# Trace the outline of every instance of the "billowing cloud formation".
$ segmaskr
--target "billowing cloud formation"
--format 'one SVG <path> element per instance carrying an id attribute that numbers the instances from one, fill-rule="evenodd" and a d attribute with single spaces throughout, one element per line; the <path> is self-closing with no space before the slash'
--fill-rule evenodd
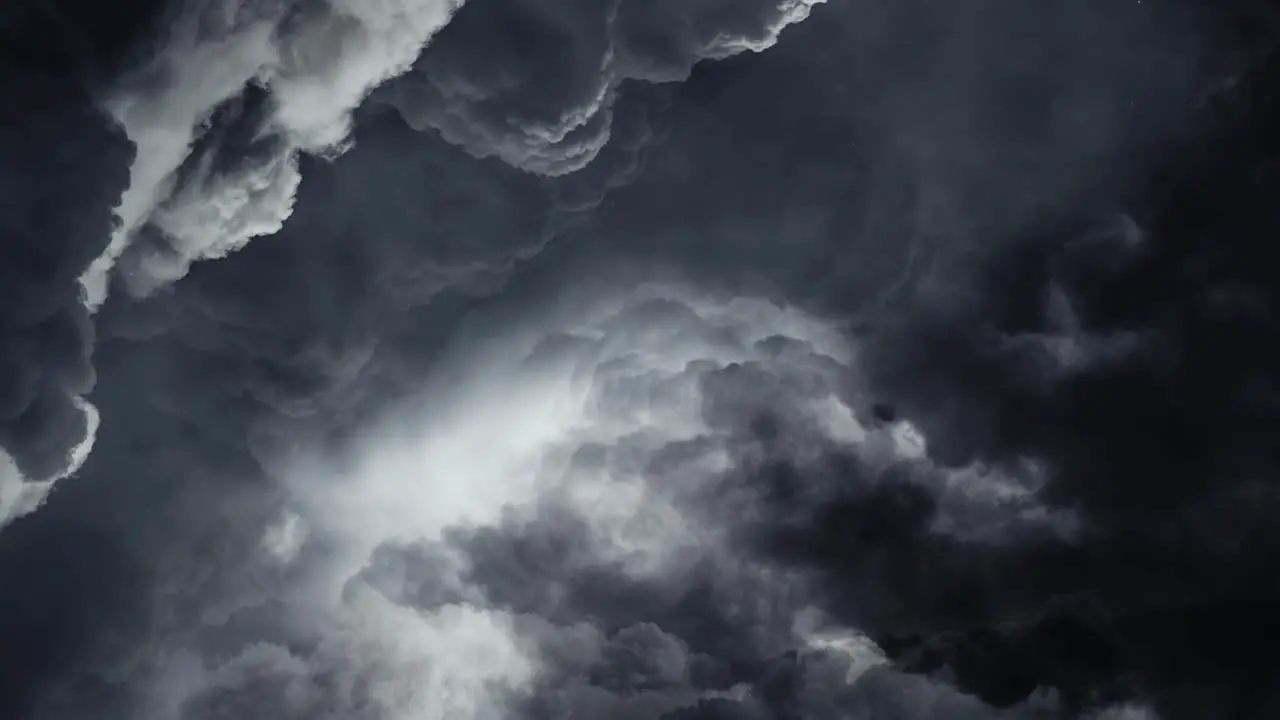
<path id="1" fill-rule="evenodd" d="M 272 463 L 289 475 L 287 504 L 245 567 L 262 580 L 219 601 L 225 609 L 160 641 L 165 662 L 147 675 L 146 711 L 158 717 L 513 717 L 676 717 L 718 706 L 746 717 L 844 717 L 849 712 L 890 712 L 899 717 L 1003 717 L 1004 713 L 932 681 L 917 683 L 886 669 L 882 651 L 855 628 L 825 622 L 809 571 L 778 564 L 751 541 L 765 525 L 781 533 L 814 504 L 826 506 L 838 495 L 895 494 L 895 484 L 936 499 L 951 524 L 934 530 L 949 537 L 972 509 L 999 506 L 1001 498 L 955 491 L 903 425 L 868 426 L 850 375 L 852 357 L 838 334 L 797 312 L 756 301 L 695 300 L 679 288 L 660 286 L 624 298 L 602 298 L 588 317 L 577 311 L 460 344 L 426 390 L 342 452 L 322 449 Z M 836 486 L 785 489 L 774 476 L 780 461 L 806 467 L 837 451 L 867 471 Z M 1059 536 L 1037 516 L 1020 532 Z M 1048 694 L 1014 713 L 1057 706 Z"/>
<path id="2" fill-rule="evenodd" d="M 121 131 L 92 102 L 87 91 L 67 67 L 31 67 L 21 54 L 0 59 L 0 119 L 4 134 L 0 160 L 0 193 L 5 197 L 0 229 L 0 526 L 37 506 L 53 480 L 74 470 L 82 458 L 76 450 L 91 441 L 96 412 L 81 399 L 94 385 L 94 372 L 90 362 L 94 339 L 91 325 L 76 278 L 104 248 L 116 222 L 112 212 L 127 182 L 132 147 Z"/>
<path id="3" fill-rule="evenodd" d="M 1022 581 L 1044 593 L 1086 588 L 1109 616 L 1099 634 L 1115 647 L 1093 671 L 1105 676 L 1121 657 L 1149 682 L 1180 686 L 1181 696 L 1165 689 L 1159 705 L 1171 717 L 1209 717 L 1237 691 L 1274 672 L 1273 659 L 1246 668 L 1214 638 L 1259 632 L 1271 638 L 1276 587 L 1269 573 L 1280 545 L 1274 530 L 1277 459 L 1270 437 L 1280 416 L 1271 388 L 1277 381 L 1269 350 L 1276 326 L 1274 266 L 1263 258 L 1273 219 L 1268 192 L 1241 173 L 1269 128 L 1240 124 L 1200 151 L 1176 146 L 1157 174 L 1111 210 L 1128 212 L 1113 220 L 1028 232 L 1024 241 L 967 265 L 950 264 L 930 295 L 922 294 L 902 315 L 888 315 L 867 335 L 862 366 L 882 398 L 921 428 L 937 458 L 946 464 L 988 463 L 1001 467 L 1033 456 L 1044 464 L 1046 483 L 1038 495 L 1051 506 L 1080 514 L 1082 538 L 1069 554 L 1047 553 L 1036 564 L 1007 559 L 996 598 L 965 580 L 946 584 L 966 602 L 902 617 L 901 633 L 916 635 L 919 667 L 935 666 L 945 658 L 974 665 L 973 686 L 991 688 L 996 675 L 1030 647 L 1075 642 L 1056 622 L 1043 620 L 989 634 L 962 632 L 917 645 L 932 615 L 939 627 L 972 625 L 991 612 L 990 602 L 1017 602 Z M 1266 692 L 1232 699 L 1232 712 L 1248 718 L 1276 701 Z M 831 588 L 837 594 L 861 592 L 841 578 Z M 1212 100 L 1230 107 L 1239 97 L 1230 95 Z M 984 677 L 988 661 L 1002 669 Z M 1266 85 L 1271 70 L 1252 79 Z"/>
<path id="4" fill-rule="evenodd" d="M 105 105 L 138 147 L 110 241 L 81 276 L 90 309 L 98 308 L 114 281 L 136 294 L 146 295 L 186 274 L 192 261 L 223 256 L 243 246 L 250 238 L 278 232 L 292 211 L 300 179 L 300 153 L 327 155 L 342 151 L 350 132 L 351 113 L 373 87 L 408 68 L 431 36 L 451 17 L 455 4 L 434 0 L 385 5 L 317 3 L 179 3 L 165 8 L 142 6 L 128 36 L 142 26 L 161 30 L 149 47 L 127 52 L 110 48 L 94 59 L 95 48 L 76 48 L 70 58 L 105 87 Z M 756 40 L 731 41 L 724 33 L 705 38 L 705 55 L 714 56 L 753 45 Z M 6 507 L 31 507 L 30 488 L 6 482 Z M 793 8 L 770 20 L 759 42 L 767 42 L 781 25 L 799 18 L 801 8 Z M 90 11 L 78 7 L 64 11 L 76 32 L 89 31 Z M 83 423 L 81 410 L 64 408 L 62 425 Z M 102 77 L 102 66 L 128 70 L 119 78 Z M 48 460 L 36 473 L 54 473 Z M 18 15 L 18 20 L 47 19 L 38 15 Z M 62 434 L 84 437 L 83 429 Z M 69 446 L 52 449 L 66 456 Z"/>
<path id="5" fill-rule="evenodd" d="M 479 157 L 495 156 L 522 169 L 551 176 L 572 172 L 591 162 L 609 140 L 613 122 L 613 107 L 620 85 L 627 80 L 658 82 L 683 80 L 699 60 L 727 58 L 744 51 L 760 51 L 773 45 L 784 28 L 807 17 L 812 7 L 825 0 L 664 1 L 630 0 L 551 2 L 544 0 L 481 0 L 469 3 L 409 71 L 378 95 L 398 108 L 410 124 L 419 129 L 433 128 Z"/>
<path id="6" fill-rule="evenodd" d="M 477 0 L 436 36 L 438 79 L 551 78 L 457 105 L 481 144 L 408 128 L 399 109 L 374 101 L 350 112 L 350 138 L 312 154 L 307 122 L 283 128 L 271 83 L 233 88 L 184 141 L 174 174 L 114 267 L 115 280 L 144 290 L 188 250 L 272 224 L 288 194 L 294 211 L 278 229 L 148 297 L 113 292 L 98 309 L 93 402 L 105 418 L 92 457 L 41 509 L 0 532 L 0 716 L 29 720 L 473 717 L 1109 719 L 1252 718 L 1276 715 L 1274 454 L 1269 450 L 1273 265 L 1264 251 L 1272 219 L 1274 38 L 1265 15 L 1236 15 L 1240 3 L 982 2 L 844 0 L 820 5 L 768 50 L 696 65 L 683 82 L 619 81 L 601 72 L 589 12 L 561 18 L 570 43 L 506 29 L 546 30 L 551 7 Z M 772 5 L 619 6 L 615 46 L 683 72 L 706 47 L 703 19 L 724 23 L 724 37 L 770 39 Z M 606 84 L 617 92 L 590 132 L 610 127 L 607 144 L 585 168 L 552 178 L 483 154 L 490 138 L 510 143 L 517 161 L 572 151 L 517 128 L 545 129 Z M 174 93 L 144 70 L 176 44 L 135 30 L 86 47 L 96 67 L 137 70 L 125 79 L 82 70 L 108 102 Z M 582 65 L 530 50 L 522 65 L 491 45 L 500 36 L 565 51 Z M 13 481 L 0 485 L 6 507 L 27 510 L 48 486 Z M 326 35 L 332 4 L 296 9 L 300 26 Z M 211 37 L 240 36 L 234 20 L 218 17 Z M 212 77 L 226 58 L 199 41 Z M 180 12 L 150 18 L 150 28 L 174 28 Z M 301 29 L 281 18 L 271 44 Z M 235 233 L 199 235 L 228 217 Z"/>
<path id="7" fill-rule="evenodd" d="M 438 51 L 422 56 L 417 71 L 386 93 L 415 126 L 430 125 L 478 155 L 496 155 L 521 168 L 554 174 L 580 169 L 598 154 L 609 138 L 614 89 L 624 78 L 679 79 L 698 60 L 769 47 L 783 27 L 806 17 L 813 2 L 757 3 L 749 7 L 600 4 L 579 8 L 508 7 L 500 2 L 476 2 L 449 22 L 461 3 L 453 0 L 399 0 L 389 3 L 275 1 L 262 3 L 178 4 L 164 19 L 161 47 L 145 62 L 118 82 L 107 104 L 139 147 L 132 181 L 120 210 L 124 223 L 84 279 L 92 307 L 100 304 L 108 290 L 112 268 L 123 262 L 117 277 L 135 294 L 144 295 L 186 274 L 191 261 L 225 256 L 255 237 L 277 232 L 292 211 L 299 182 L 299 153 L 330 155 L 341 152 L 348 139 L 352 112 L 376 86 L 407 71 L 434 34 L 448 23 L 452 27 Z M 570 39 L 567 47 L 553 29 L 562 24 Z M 503 36 L 518 25 L 519 43 Z"/>
<path id="8" fill-rule="evenodd" d="M 339 152 L 349 133 L 351 113 L 373 87 L 406 69 L 457 6 L 452 0 L 401 0 L 379 3 L 335 1 L 295 2 L 287 0 L 247 3 L 229 0 L 212 3 L 178 2 L 164 20 L 159 48 L 145 63 L 119 81 L 107 104 L 139 148 L 132 179 L 120 211 L 124 221 L 107 249 L 84 278 L 91 306 L 99 305 L 107 293 L 109 273 L 138 233 L 148 236 L 124 268 L 122 282 L 136 294 L 145 294 L 185 274 L 192 261 L 224 256 L 254 237 L 275 232 L 289 215 L 299 180 L 298 154 Z"/>

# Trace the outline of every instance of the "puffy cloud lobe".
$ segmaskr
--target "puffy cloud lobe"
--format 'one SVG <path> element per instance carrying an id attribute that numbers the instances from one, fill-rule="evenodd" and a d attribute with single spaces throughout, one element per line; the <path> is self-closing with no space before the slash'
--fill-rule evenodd
<path id="1" fill-rule="evenodd" d="M 363 117 L 354 148 L 332 162 L 306 159 L 298 213 L 284 230 L 216 263 L 200 265 L 173 291 L 138 300 L 118 292 L 95 315 L 101 340 L 95 359 L 101 379 L 93 397 L 110 419 L 74 493 L 63 493 L 37 523 L 12 530 L 1 549 L 44 548 L 29 562 L 7 553 L 3 585 L 32 587 L 31 599 L 0 594 L 0 621 L 13 641 L 0 650 L 21 671 L 4 675 L 0 714 L 23 717 L 20 704 L 47 693 L 49 677 L 75 680 L 71 708 L 109 718 L 101 687 L 119 694 L 121 686 L 92 679 L 100 673 L 112 678 L 146 674 L 146 634 L 191 626 L 201 616 L 222 617 L 279 579 L 299 537 L 310 537 L 304 524 L 277 523 L 278 493 L 262 469 L 263 460 L 311 435 L 340 443 L 391 402 L 421 384 L 445 340 L 477 299 L 495 292 L 525 257 L 543 246 L 547 189 L 499 162 L 479 163 L 441 140 L 416 133 L 385 111 Z M 73 542 L 65 527 L 88 528 L 112 539 Z M 246 137 L 228 131 L 209 136 L 225 143 L 245 143 Z M 56 576 L 42 572 L 36 556 L 63 568 Z M 64 594 L 62 583 L 94 588 L 93 592 Z M 120 699 L 119 717 L 133 718 L 131 700 Z M 60 705 L 50 717 L 83 716 Z M 135 576 L 134 558 L 145 558 L 146 570 Z M 155 591 L 167 600 L 149 601 Z"/>
<path id="2" fill-rule="evenodd" d="M 1274 332 L 1269 274 L 1247 236 L 1229 248 L 1206 246 L 1204 238 L 1232 231 L 1214 227 L 1222 216 L 1182 220 L 1180 214 L 1202 212 L 1189 204 L 1151 222 L 1156 227 L 1134 245 L 1121 234 L 1108 234 L 1097 242 L 1045 243 L 996 260 L 970 296 L 981 308 L 952 300 L 949 310 L 929 309 L 908 322 L 888 324 L 868 363 L 890 399 L 899 400 L 907 417 L 917 417 L 934 448 L 950 462 L 1004 461 L 1028 454 L 1050 463 L 1050 483 L 1045 495 L 1065 504 L 1078 504 L 1107 530 L 1133 527 L 1164 534 L 1176 524 L 1186 528 L 1214 520 L 1203 512 L 1217 499 L 1234 505 L 1234 493 L 1265 490 L 1258 471 L 1275 463 L 1274 454 L 1260 443 L 1277 410 L 1262 388 L 1272 383 L 1265 347 Z M 1233 225 L 1254 201 L 1245 190 L 1223 204 Z M 1065 324 L 1054 318 L 1053 295 L 1064 296 L 1072 321 Z M 1196 524 L 1183 526 L 1188 511 L 1201 516 Z M 1179 192 L 1201 192 L 1204 179 Z M 1210 524 L 1196 532 L 1230 532 Z M 1074 349 L 1063 354 L 1059 337 Z"/>
<path id="3" fill-rule="evenodd" d="M 13 57 L 21 56 L 35 64 L 73 70 L 76 75 L 95 87 L 112 80 L 149 52 L 154 26 L 168 0 L 141 0 L 124 7 L 107 7 L 92 0 L 53 0 L 46 2 L 31 0 L 13 0 L 0 9 L 0 33 Z"/>
<path id="4" fill-rule="evenodd" d="M 790 28 L 770 51 L 701 64 L 683 84 L 629 83 L 619 94 L 624 102 L 639 88 L 664 90 L 672 103 L 661 119 L 660 138 L 645 155 L 645 171 L 630 191 L 613 193 L 594 216 L 593 237 L 609 238 L 578 250 L 599 254 L 603 262 L 656 263 L 737 290 L 749 287 L 817 303 L 857 322 L 908 293 L 941 248 L 956 251 L 991 243 L 1020 218 L 1076 193 L 1079 182 L 1110 183 L 1115 150 L 1140 133 L 1152 138 L 1185 114 L 1170 109 L 1169 97 L 1186 91 L 1188 54 L 1163 47 L 1170 34 L 1165 17 L 1135 6 L 1051 2 L 1031 8 L 997 1 L 960 14 L 932 0 L 905 3 L 853 2 L 815 6 L 812 19 Z"/>
<path id="5" fill-rule="evenodd" d="M 77 448 L 87 443 L 94 419 L 81 397 L 93 387 L 93 329 L 76 278 L 105 247 L 117 222 L 112 213 L 126 184 L 133 148 L 118 127 L 92 103 L 88 91 L 63 67 L 32 67 L 18 59 L 0 61 L 0 90 L 3 94 L 3 174 L 0 185 L 5 198 L 0 245 L 0 453 L 0 464 L 13 463 L 3 482 L 5 500 L 0 502 L 0 524 L 30 507 L 31 501 L 12 501 L 11 493 L 26 494 L 35 486 L 16 488 L 14 472 L 32 481 L 48 481 L 72 471 Z"/>
<path id="6" fill-rule="evenodd" d="M 626 92 L 620 94 L 613 107 L 614 116 L 607 142 L 589 164 L 573 172 L 556 177 L 550 185 L 558 207 L 567 212 L 563 226 L 555 229 L 565 232 L 582 223 L 580 214 L 599 208 L 611 192 L 625 187 L 643 175 L 650 152 L 662 142 L 663 118 L 669 106 L 671 94 L 666 87 L 628 82 Z"/>
<path id="7" fill-rule="evenodd" d="M 804 19 L 820 0 L 756 0 L 733 3 L 716 0 L 693 2 L 642 2 L 630 1 L 553 3 L 540 0 L 484 0 L 468 3 L 408 73 L 386 86 L 378 95 L 399 109 L 409 123 L 419 129 L 432 128 L 479 157 L 495 156 L 518 167 L 543 175 L 560 175 L 581 169 L 593 160 L 609 140 L 614 122 L 614 106 L 620 86 L 626 79 L 662 82 L 684 79 L 698 60 L 724 58 L 749 50 L 760 51 L 772 45 L 784 27 Z"/>
<path id="8" fill-rule="evenodd" d="M 332 154 L 343 151 L 351 129 L 351 114 L 374 87 L 408 68 L 432 35 L 447 22 L 457 4 L 449 0 L 398 0 L 376 3 L 318 0 L 314 2 L 272 0 L 261 2 L 181 3 L 167 17 L 163 45 L 148 59 L 118 81 L 108 105 L 138 146 L 138 160 L 120 211 L 124 222 L 84 279 L 92 307 L 100 304 L 107 294 L 113 267 L 141 232 L 151 237 L 130 251 L 133 257 L 117 278 L 136 295 L 145 295 L 185 274 L 192 262 L 225 256 L 255 237 L 277 232 L 291 212 L 300 177 L 298 166 L 300 153 Z M 237 156 L 247 142 L 256 148 L 249 162 Z M 228 143 L 227 134 L 240 135 L 240 141 Z M 195 147 L 209 132 L 215 135 Z"/>

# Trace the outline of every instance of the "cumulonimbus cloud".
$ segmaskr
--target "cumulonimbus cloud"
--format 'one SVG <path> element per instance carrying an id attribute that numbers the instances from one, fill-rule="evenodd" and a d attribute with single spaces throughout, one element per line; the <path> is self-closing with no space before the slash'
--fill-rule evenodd
<path id="1" fill-rule="evenodd" d="M 906 483 L 937 499 L 943 515 L 984 504 L 1016 535 L 1019 510 L 1002 499 L 948 489 L 908 426 L 874 419 L 855 381 L 856 354 L 840 333 L 800 311 L 763 301 L 714 299 L 680 286 L 655 285 L 531 322 L 474 325 L 423 391 L 337 453 L 320 448 L 274 459 L 289 494 L 280 519 L 264 535 L 248 571 L 263 579 L 252 594 L 224 598 L 204 626 L 179 630 L 158 647 L 165 660 L 140 676 L 156 718 L 356 717 L 387 720 L 427 717 L 682 717 L 720 706 L 745 717 L 839 717 L 853 707 L 911 719 L 962 711 L 976 718 L 1014 717 L 936 681 L 910 678 L 888 667 L 883 652 L 857 628 L 830 617 L 807 569 L 778 563 L 750 540 L 799 520 L 808 507 L 885 483 Z M 785 509 L 773 496 L 769 468 L 784 460 L 803 467 L 843 452 L 865 468 L 864 479 L 797 489 Z M 271 607 L 271 631 L 251 619 Z M 934 695 L 926 712 L 911 695 Z M 940 524 L 931 531 L 970 542 Z M 1052 693 L 1034 702 L 1053 707 Z"/>
<path id="2" fill-rule="evenodd" d="M 0 121 L 4 130 L 0 143 L 0 189 L 6 200 L 0 219 L 0 526 L 38 506 L 56 479 L 75 471 L 92 441 L 97 412 L 82 398 L 94 386 L 95 376 L 90 360 L 94 342 L 93 329 L 76 278 L 105 246 L 114 224 L 113 210 L 127 181 L 133 146 L 95 105 L 86 89 L 65 68 L 32 66 L 7 56 L 0 60 Z"/>
<path id="3" fill-rule="evenodd" d="M 113 282 L 142 297 L 184 276 L 193 262 L 226 256 L 253 238 L 278 232 L 292 211 L 301 177 L 298 158 L 305 153 L 326 158 L 343 152 L 350 140 L 353 113 L 376 86 L 410 69 L 432 37 L 448 23 L 462 3 L 452 0 L 395 0 L 377 3 L 342 0 L 240 2 L 223 0 L 212 3 L 185 1 L 154 8 L 153 26 L 159 33 L 135 64 L 113 58 L 129 70 L 120 77 L 105 79 L 99 100 L 135 147 L 123 194 L 93 198 L 104 207 L 115 206 L 116 223 L 96 228 L 110 237 L 87 265 L 78 255 L 66 265 L 76 268 L 90 314 L 102 304 Z M 17 469 L 5 473 L 42 479 L 66 472 L 73 448 L 87 447 L 83 401 L 54 400 L 61 395 L 44 387 L 54 375 L 31 369 L 47 360 L 16 349 L 10 356 L 26 368 L 13 374 L 5 415 L 22 416 L 23 429 L 7 427 L 5 444 Z M 802 18 L 810 3 L 753 12 L 750 23 L 733 14 L 700 19 L 693 49 L 684 49 L 679 64 L 767 46 L 782 26 Z M 74 296 L 56 316 L 64 334 L 82 335 L 78 375 L 88 374 L 89 319 L 74 307 L 80 291 L 72 287 L 57 292 Z M 6 514 L 38 504 L 37 486 L 5 481 Z M 565 71 L 589 73 L 602 99 L 621 76 L 590 64 Z M 88 389 L 87 381 L 63 376 L 74 386 L 65 395 L 73 400 Z M 10 287 L 26 287 L 34 280 L 13 276 Z M 544 133 L 532 132 L 524 140 L 533 148 Z M 684 21 L 677 15 L 650 18 L 663 23 Z M 50 445 L 38 460 L 34 454 L 37 443 Z M 34 273 L 28 264 L 18 263 L 13 272 Z M 18 307 L 33 301 L 25 295 L 10 304 Z M 461 125 L 444 134 L 454 140 Z M 497 5 L 499 16 L 512 9 Z"/>

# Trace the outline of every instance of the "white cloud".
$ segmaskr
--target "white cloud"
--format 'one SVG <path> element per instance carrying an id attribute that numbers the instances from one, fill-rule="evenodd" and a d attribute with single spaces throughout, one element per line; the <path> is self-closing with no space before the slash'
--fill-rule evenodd
<path id="1" fill-rule="evenodd" d="M 723 3 L 687 2 L 652 3 L 646 0 L 610 4 L 607 12 L 581 12 L 575 18 L 549 16 L 529 22 L 547 22 L 566 43 L 573 44 L 574 63 L 559 63 L 559 51 L 546 54 L 555 60 L 539 66 L 539 58 L 508 53 L 478 62 L 469 57 L 432 57 L 394 85 L 388 99 L 415 129 L 435 128 L 447 140 L 480 157 L 494 156 L 525 171 L 550 176 L 569 174 L 589 165 L 611 139 L 613 103 L 623 82 L 630 79 L 657 82 L 681 81 L 701 60 L 721 60 L 746 52 L 761 52 L 775 45 L 783 29 L 806 19 L 814 6 L 826 0 L 784 0 L 750 3 L 727 9 Z M 658 56 L 644 43 L 628 43 L 627 35 L 655 36 L 665 51 Z M 459 42 L 460 55 L 483 54 L 480 50 Z M 710 33 L 710 25 L 736 23 L 733 29 Z M 645 29 L 635 34 L 625 25 L 635 22 Z M 495 71 L 493 64 L 510 63 Z"/>
<path id="2" fill-rule="evenodd" d="M 231 661 L 215 661 L 186 645 L 188 635 L 174 636 L 168 653 L 188 659 L 157 663 L 163 672 L 152 678 L 151 715 L 172 718 L 186 702 L 188 719 L 223 717 L 219 712 L 275 712 L 274 717 L 368 717 L 383 720 L 460 717 L 501 717 L 505 702 L 527 689 L 543 661 L 544 644 L 574 631 L 491 607 L 462 571 L 471 560 L 443 539 L 447 528 L 495 526 L 514 515 L 534 519 L 546 500 L 588 523 L 592 535 L 582 557 L 591 562 L 613 563 L 635 577 L 677 577 L 699 558 L 724 551 L 715 528 L 702 527 L 682 504 L 685 488 L 656 486 L 644 468 L 645 458 L 665 446 L 710 432 L 702 418 L 698 381 L 706 361 L 717 367 L 764 354 L 759 342 L 780 329 L 841 352 L 836 334 L 798 312 L 759 301 L 708 302 L 686 299 L 656 308 L 645 304 L 675 290 L 651 287 L 646 294 L 587 305 L 591 317 L 568 314 L 461 345 L 433 384 L 357 441 L 354 455 L 323 453 L 287 462 L 287 509 L 260 539 L 261 563 L 289 576 L 275 596 L 287 606 L 293 630 L 320 643 L 308 652 L 264 640 L 244 647 Z M 411 595 L 390 591 L 366 573 L 380 547 L 431 543 L 443 553 L 428 582 L 455 592 L 441 607 L 414 608 Z M 681 483 L 705 483 L 727 469 L 728 457 L 713 448 L 670 469 Z M 789 586 L 726 556 L 723 572 L 746 573 L 754 588 Z M 611 448 L 601 464 L 583 461 L 578 452 L 594 446 Z M 577 339 L 558 344 L 545 339 L 567 334 Z M 688 688 L 680 702 L 696 700 L 697 693 Z M 530 627 L 541 627 L 544 637 L 530 638 Z M 602 709 L 616 700 L 601 696 Z"/>
<path id="3" fill-rule="evenodd" d="M 43 503 L 52 489 L 53 481 L 31 482 L 24 479 L 20 474 L 16 465 L 10 456 L 0 449 L 0 529 L 14 520 L 35 510 Z"/>
<path id="4" fill-rule="evenodd" d="M 189 3 L 167 29 L 160 52 L 145 67 L 122 81 L 106 105 L 138 147 L 130 184 L 118 212 L 123 222 L 107 249 L 82 278 L 90 307 L 96 308 L 106 297 L 110 272 L 142 226 L 152 220 L 172 246 L 172 253 L 148 255 L 133 269 L 125 285 L 142 295 L 183 275 L 192 262 L 224 256 L 254 237 L 275 232 L 289 215 L 298 183 L 297 153 L 340 153 L 350 131 L 350 113 L 376 85 L 406 70 L 433 34 L 446 23 L 461 0 L 341 0 L 300 9 L 288 1 L 245 3 L 240 0 L 217 0 L 211 3 Z M 267 131 L 282 136 L 275 156 L 240 173 L 214 177 L 207 167 L 197 169 L 191 180 L 176 188 L 176 174 L 216 107 L 239 94 L 251 82 L 270 90 L 272 107 Z"/>
<path id="5" fill-rule="evenodd" d="M 206 164 L 150 216 L 150 222 L 168 240 L 168 251 L 149 253 L 141 258 L 134 269 L 137 275 L 127 278 L 127 286 L 136 294 L 145 295 L 184 276 L 193 261 L 220 258 L 241 248 L 253 238 L 274 233 L 280 229 L 292 210 L 295 193 L 301 180 L 296 156 L 289 152 L 282 152 L 261 165 L 232 176 L 214 174 Z"/>

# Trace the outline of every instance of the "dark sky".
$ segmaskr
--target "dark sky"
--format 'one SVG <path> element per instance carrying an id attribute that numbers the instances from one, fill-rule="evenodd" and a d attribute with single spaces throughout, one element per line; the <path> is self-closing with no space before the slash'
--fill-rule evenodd
<path id="1" fill-rule="evenodd" d="M 0 718 L 19 720 L 399 720 L 615 718 L 641 720 L 1261 720 L 1280 716 L 1280 262 L 1270 245 L 1280 234 L 1280 6 L 1261 0 L 290 0 L 10 0 L 0 5 Z"/>

